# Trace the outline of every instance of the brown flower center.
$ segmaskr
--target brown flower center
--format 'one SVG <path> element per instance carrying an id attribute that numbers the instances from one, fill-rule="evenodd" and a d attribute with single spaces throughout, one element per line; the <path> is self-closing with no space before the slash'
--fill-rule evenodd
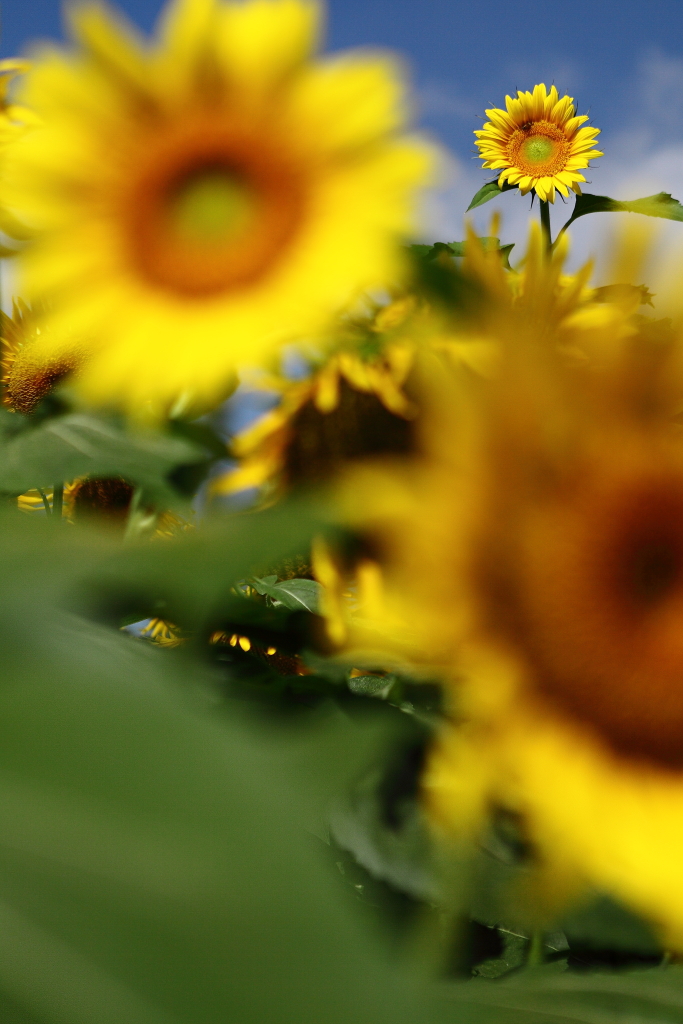
<path id="1" fill-rule="evenodd" d="M 347 461 L 383 454 L 404 454 L 414 448 L 414 423 L 388 411 L 375 394 L 358 391 L 342 379 L 340 383 L 339 401 L 336 407 L 328 413 L 321 413 L 311 401 L 307 402 L 295 416 L 292 423 L 292 439 L 286 451 L 285 474 L 289 484 L 314 484 L 327 480 Z"/>
<path id="2" fill-rule="evenodd" d="M 222 127 L 219 118 L 198 120 L 151 139 L 142 152 L 123 199 L 124 240 L 135 267 L 151 284 L 188 298 L 205 298 L 254 284 L 271 270 L 286 248 L 295 238 L 305 218 L 306 188 L 300 168 L 287 159 L 285 147 L 276 143 L 263 144 L 264 133 L 239 127 Z"/>
<path id="3" fill-rule="evenodd" d="M 534 177 L 553 176 L 565 168 L 570 152 L 571 146 L 562 130 L 548 120 L 528 124 L 515 130 L 507 144 L 507 157 L 511 166 L 516 167 L 525 174 Z"/>
<path id="4" fill-rule="evenodd" d="M 37 360 L 28 346 L 19 350 L 14 357 L 3 378 L 3 404 L 14 411 L 27 415 L 31 413 L 36 407 L 65 376 L 74 369 L 75 361 L 65 359 L 49 361 L 45 360 Z"/>
<path id="5" fill-rule="evenodd" d="M 88 478 L 78 483 L 73 491 L 73 514 L 75 521 L 94 517 L 103 519 L 113 525 L 124 527 L 133 494 L 133 486 L 123 479 L 114 477 L 112 478 Z"/>
<path id="6" fill-rule="evenodd" d="M 493 591 L 499 603 L 497 616 L 506 616 L 509 635 L 531 666 L 536 685 L 551 701 L 593 728 L 619 753 L 679 769 L 683 767 L 683 472 L 641 473 L 636 480 L 598 481 L 536 509 L 522 528 L 523 541 L 514 564 L 509 559 L 504 582 Z"/>

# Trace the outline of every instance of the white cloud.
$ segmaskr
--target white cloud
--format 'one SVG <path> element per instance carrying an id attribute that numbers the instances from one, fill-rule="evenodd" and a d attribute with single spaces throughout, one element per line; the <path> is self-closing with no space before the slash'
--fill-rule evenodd
<path id="1" fill-rule="evenodd" d="M 416 99 L 416 106 L 419 114 L 428 118 L 437 118 L 444 117 L 471 120 L 477 116 L 476 103 L 460 95 L 450 86 L 440 82 L 434 80 L 426 82 L 417 92 Z"/>

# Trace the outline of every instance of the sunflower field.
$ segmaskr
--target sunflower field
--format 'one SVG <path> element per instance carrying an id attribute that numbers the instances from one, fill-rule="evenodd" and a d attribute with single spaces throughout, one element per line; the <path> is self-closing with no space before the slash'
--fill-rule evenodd
<path id="1" fill-rule="evenodd" d="M 507 240 L 497 214 L 481 237 L 463 212 L 461 239 L 419 239 L 422 195 L 439 180 L 440 149 L 410 127 L 411 94 L 399 59 L 365 50 L 320 56 L 322 12 L 316 0 L 169 0 L 150 39 L 141 36 L 115 9 L 93 2 L 70 9 L 70 40 L 0 62 L 0 232 L 4 305 L 0 321 L 0 1022 L 21 1024 L 683 1024 L 683 267 L 657 264 L 654 218 L 683 222 L 683 206 L 667 192 L 626 201 L 581 191 L 600 135 L 569 97 L 540 83 L 488 111 L 474 141 L 486 174 L 470 210 L 510 190 L 530 197 L 527 235 Z M 609 271 L 568 264 L 573 222 L 606 213 L 615 237 L 598 255 Z M 553 238 L 549 206 L 567 200 L 567 222 Z"/>

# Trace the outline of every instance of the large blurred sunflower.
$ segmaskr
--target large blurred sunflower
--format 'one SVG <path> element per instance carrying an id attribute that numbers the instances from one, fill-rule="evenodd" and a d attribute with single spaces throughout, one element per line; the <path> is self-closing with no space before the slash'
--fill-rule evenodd
<path id="1" fill-rule="evenodd" d="M 556 189 L 567 198 L 569 188 L 580 195 L 580 182 L 587 180 L 579 171 L 589 166 L 590 161 L 604 154 L 593 148 L 600 129 L 582 126 L 588 119 L 587 115 L 576 116 L 573 98 L 566 95 L 560 99 L 555 85 L 548 92 L 544 84 L 537 84 L 532 92 L 518 91 L 515 98 L 506 95 L 506 109 L 494 108 L 485 111 L 489 120 L 482 129 L 475 131 L 476 143 L 485 168 L 500 169 L 499 185 L 517 186 L 523 195 L 534 189 L 540 200 L 554 202 Z"/>
<path id="2" fill-rule="evenodd" d="M 424 455 L 403 467 L 381 466 L 351 478 L 346 501 L 378 550 L 391 606 L 414 631 L 423 654 L 449 678 L 458 724 L 447 727 L 429 762 L 423 788 L 434 819 L 455 832 L 481 834 L 492 806 L 518 815 L 542 862 L 557 869 L 556 897 L 566 897 L 568 877 L 618 897 L 649 917 L 672 946 L 683 949 L 683 895 L 679 851 L 683 835 L 683 450 L 679 419 L 683 389 L 683 347 L 671 325 L 632 315 L 634 289 L 626 291 L 628 304 L 612 306 L 610 322 L 591 301 L 551 330 L 548 318 L 527 315 L 534 306 L 509 305 L 498 326 L 498 360 L 490 379 L 475 381 L 465 365 L 433 381 L 423 432 Z M 529 299 L 545 290 L 529 280 Z"/>
<path id="3" fill-rule="evenodd" d="M 52 49 L 38 55 L 24 91 L 26 99 L 45 121 L 15 148 L 6 186 L 16 210 L 42 230 L 41 238 L 21 259 L 29 299 L 39 293 L 51 302 L 52 349 L 60 336 L 85 338 L 91 355 L 78 384 L 88 399 L 158 413 L 177 403 L 213 403 L 224 394 L 236 365 L 258 363 L 282 341 L 314 329 L 364 287 L 385 282 L 400 271 L 398 239 L 410 229 L 415 188 L 424 182 L 430 158 L 424 145 L 399 134 L 405 119 L 403 89 L 396 65 L 387 58 L 353 54 L 317 62 L 310 58 L 318 36 L 319 6 L 306 0 L 250 0 L 240 4 L 215 0 L 174 0 L 165 12 L 155 41 L 146 49 L 132 31 L 99 6 L 84 5 L 71 16 L 78 49 L 71 54 Z"/>

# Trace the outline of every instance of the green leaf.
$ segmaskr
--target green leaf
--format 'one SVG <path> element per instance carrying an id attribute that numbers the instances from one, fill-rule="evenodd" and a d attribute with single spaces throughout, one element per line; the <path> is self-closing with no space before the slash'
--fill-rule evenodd
<path id="1" fill-rule="evenodd" d="M 576 196 L 575 206 L 571 217 L 563 227 L 563 231 L 578 218 L 592 213 L 609 212 L 630 212 L 648 216 L 668 219 L 678 221 L 683 221 L 683 205 L 666 192 L 661 192 L 655 195 L 631 201 L 618 201 L 606 196 L 593 195 L 584 193 Z"/>
<path id="2" fill-rule="evenodd" d="M 476 979 L 466 984 L 442 985 L 439 997 L 434 1000 L 430 1024 L 529 1024 L 681 1024 L 683 1020 L 683 971 L 680 967 L 599 974 L 577 974 L 563 971 L 560 964 L 551 964 L 540 968 L 520 971 L 508 978 L 492 982 Z"/>
<path id="3" fill-rule="evenodd" d="M 351 1024 L 357 1020 L 413 1024 L 419 1017 L 419 1002 L 404 974 L 388 969 L 302 824 L 314 806 L 329 799 L 331 785 L 359 766 L 353 724 L 343 715 L 336 724 L 315 720 L 316 732 L 302 745 L 280 734 L 277 743 L 235 715 L 220 716 L 198 697 L 212 681 L 199 661 L 168 660 L 159 650 L 58 609 L 55 603 L 74 574 L 92 555 L 92 543 L 68 539 L 65 559 L 47 531 L 7 520 L 0 534 L 0 913 L 0 1012 L 8 1024 L 217 1024 Z"/>
<path id="4" fill-rule="evenodd" d="M 269 575 L 261 579 L 255 578 L 250 581 L 257 593 L 263 596 L 266 595 L 268 588 L 272 587 L 273 584 L 277 582 L 277 575 Z"/>
<path id="5" fill-rule="evenodd" d="M 439 255 L 444 254 L 458 258 L 466 256 L 467 245 L 466 241 L 456 241 L 448 243 L 437 242 L 430 246 L 426 245 L 413 245 L 408 248 L 421 260 L 434 261 Z M 499 238 L 491 236 L 479 236 L 478 240 L 485 251 L 496 250 L 500 252 L 505 268 L 510 270 L 509 257 L 514 246 L 514 242 L 501 246 Z"/>
<path id="6" fill-rule="evenodd" d="M 418 258 L 428 258 L 433 249 L 433 245 L 423 244 L 411 244 L 408 248 L 411 253 Z"/>
<path id="7" fill-rule="evenodd" d="M 478 240 L 485 251 L 489 251 L 496 250 L 500 253 L 505 269 L 510 269 L 509 258 L 515 243 L 510 243 L 502 246 L 499 238 L 490 236 L 479 236 Z M 459 257 L 465 256 L 467 243 L 463 241 L 447 243 L 454 256 Z"/>
<path id="8" fill-rule="evenodd" d="M 158 615 L 168 618 L 189 630 L 201 632 L 222 625 L 235 600 L 235 587 L 238 581 L 252 578 L 256 572 L 309 549 L 312 536 L 325 528 L 320 511 L 306 500 L 290 500 L 256 513 L 223 516 L 217 521 L 204 523 L 201 530 L 193 531 L 176 538 L 172 544 L 143 544 L 124 548 L 105 545 L 93 537 L 90 558 L 74 565 L 74 603 L 80 611 L 117 623 L 123 611 L 128 611 L 131 601 L 147 615 Z M 57 553 L 68 557 L 68 549 L 62 542 Z M 284 594 L 276 590 L 276 600 L 282 601 Z"/>
<path id="9" fill-rule="evenodd" d="M 258 593 L 270 597 L 278 605 L 282 605 L 291 610 L 304 610 L 314 613 L 318 613 L 321 585 L 315 580 L 296 578 L 275 583 L 269 582 L 277 577 L 254 578 L 254 586 Z"/>
<path id="10" fill-rule="evenodd" d="M 55 481 L 68 481 L 80 476 L 120 476 L 141 487 L 149 498 L 162 505 L 177 503 L 178 495 L 167 479 L 170 472 L 182 465 L 197 463 L 207 458 L 205 451 L 188 440 L 153 432 L 128 431 L 113 420 L 79 413 L 46 419 L 40 424 L 17 435 L 0 441 L 0 490 L 11 493 L 21 493 L 31 488 L 50 488 Z"/>
<path id="11" fill-rule="evenodd" d="M 407 801 L 400 809 L 400 819 L 393 828 L 387 823 L 386 814 L 381 804 L 382 781 L 386 766 L 367 773 L 348 797 L 338 802 L 331 815 L 330 823 L 331 833 L 337 845 L 351 854 L 360 865 L 374 877 L 387 882 L 395 888 L 420 901 L 441 901 L 443 894 L 432 857 L 433 852 L 427 825 L 416 800 Z"/>
<path id="12" fill-rule="evenodd" d="M 558 926 L 564 932 L 571 948 L 578 947 L 595 950 L 616 950 L 621 952 L 655 956 L 664 954 L 662 948 L 650 926 L 644 921 L 609 897 L 601 896 L 575 908 L 569 912 L 558 922 Z"/>
<path id="13" fill-rule="evenodd" d="M 508 244 L 501 246 L 499 250 L 505 269 L 511 269 L 509 260 L 511 252 L 514 247 L 515 243 L 508 243 Z"/>
<path id="14" fill-rule="evenodd" d="M 519 186 L 511 186 L 506 182 L 500 187 L 497 179 L 486 184 L 476 193 L 467 209 L 467 212 L 499 196 L 504 192 L 515 189 Z"/>
<path id="15" fill-rule="evenodd" d="M 381 676 L 375 675 L 361 675 L 348 678 L 348 688 L 355 694 L 360 696 L 377 697 L 382 698 L 386 696 L 388 691 L 394 684 L 396 680 L 396 676 L 392 675 Z"/>

